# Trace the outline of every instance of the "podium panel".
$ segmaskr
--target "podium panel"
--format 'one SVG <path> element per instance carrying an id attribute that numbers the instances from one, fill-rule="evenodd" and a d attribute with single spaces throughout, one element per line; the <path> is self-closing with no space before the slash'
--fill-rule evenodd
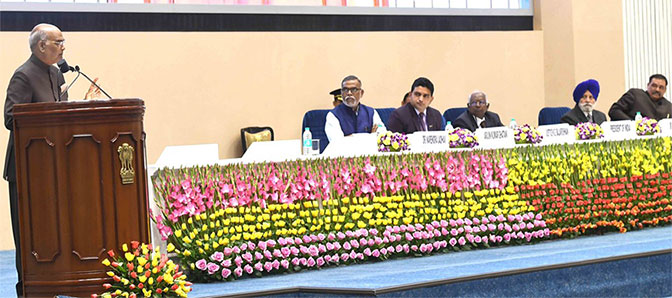
<path id="1" fill-rule="evenodd" d="M 109 280 L 101 263 L 106 257 L 106 251 L 113 248 L 120 249 L 122 244 L 135 240 L 148 243 L 149 239 L 145 146 L 143 127 L 144 103 L 140 98 L 70 102 L 21 104 L 14 107 L 14 130 L 19 202 L 22 265 L 25 296 L 32 297 L 63 295 L 88 297 L 91 293 L 103 293 L 102 284 Z"/>

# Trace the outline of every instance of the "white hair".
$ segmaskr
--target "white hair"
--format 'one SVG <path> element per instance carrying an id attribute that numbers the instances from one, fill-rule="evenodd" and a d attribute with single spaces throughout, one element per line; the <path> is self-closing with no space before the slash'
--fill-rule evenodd
<path id="1" fill-rule="evenodd" d="M 46 28 L 56 28 L 57 30 L 57 27 L 53 25 L 45 23 L 41 23 L 39 24 L 38 24 L 33 28 L 29 37 L 29 44 L 31 51 L 35 49 L 36 49 L 37 45 L 40 41 L 45 41 L 47 38 L 47 32 Z"/>
<path id="2" fill-rule="evenodd" d="M 486 101 L 486 103 L 488 102 L 486 93 L 480 90 L 476 89 L 469 95 L 468 99 L 468 103 L 470 103 L 473 97 L 476 95 L 482 94 Z"/>

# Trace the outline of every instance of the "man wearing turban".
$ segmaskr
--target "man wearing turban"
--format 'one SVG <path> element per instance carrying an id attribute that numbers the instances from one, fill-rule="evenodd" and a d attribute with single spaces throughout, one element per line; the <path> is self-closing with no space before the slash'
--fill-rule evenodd
<path id="1" fill-rule="evenodd" d="M 593 79 L 589 79 L 578 84 L 573 91 L 573 98 L 576 103 L 573 109 L 562 116 L 561 120 L 563 123 L 567 123 L 571 125 L 576 125 L 580 123 L 589 122 L 600 124 L 607 120 L 606 115 L 599 111 L 594 109 L 594 106 L 598 98 L 600 87 L 598 81 Z"/>

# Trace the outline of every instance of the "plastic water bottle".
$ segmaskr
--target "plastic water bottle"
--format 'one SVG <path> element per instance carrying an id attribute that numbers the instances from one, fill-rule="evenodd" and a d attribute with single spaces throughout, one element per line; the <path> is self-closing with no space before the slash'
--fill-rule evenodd
<path id="1" fill-rule="evenodd" d="M 509 128 L 512 129 L 513 129 L 517 128 L 517 124 L 514 118 L 512 118 L 509 124 Z"/>
<path id="2" fill-rule="evenodd" d="M 451 121 L 447 121 L 445 127 L 445 131 L 449 131 L 448 132 L 455 130 L 454 129 L 452 125 Z"/>
<path id="3" fill-rule="evenodd" d="M 642 119 L 642 116 L 640 112 L 637 112 L 635 117 L 635 121 L 638 121 Z"/>
<path id="4" fill-rule="evenodd" d="M 312 151 L 312 134 L 309 127 L 306 127 L 302 135 L 302 154 L 305 155 L 310 155 Z"/>
<path id="5" fill-rule="evenodd" d="M 378 124 L 377 127 L 376 131 L 376 135 L 380 135 L 381 134 L 383 129 L 383 125 L 382 124 Z"/>

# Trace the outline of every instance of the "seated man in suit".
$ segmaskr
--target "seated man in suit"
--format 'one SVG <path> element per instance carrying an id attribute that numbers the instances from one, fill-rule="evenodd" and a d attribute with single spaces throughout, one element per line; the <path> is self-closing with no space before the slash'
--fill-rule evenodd
<path id="1" fill-rule="evenodd" d="M 574 108 L 562 116 L 561 120 L 563 123 L 567 123 L 571 125 L 576 125 L 580 123 L 589 122 L 600 124 L 607 120 L 605 114 L 599 111 L 594 109 L 595 102 L 596 102 L 600 91 L 600 87 L 598 81 L 591 79 L 589 79 L 578 84 L 573 92 L 573 97 L 576 104 Z"/>
<path id="2" fill-rule="evenodd" d="M 658 120 L 672 117 L 672 103 L 664 97 L 667 85 L 667 78 L 661 74 L 655 74 L 650 76 L 646 91 L 638 88 L 633 88 L 629 90 L 616 102 L 610 107 L 609 114 L 611 120 L 634 120 L 638 111 L 642 116 Z"/>
<path id="3" fill-rule="evenodd" d="M 486 94 L 482 91 L 476 90 L 470 94 L 467 106 L 467 111 L 463 112 L 452 124 L 455 128 L 464 128 L 474 132 L 477 128 L 496 127 L 504 126 L 500 120 L 498 114 L 488 111 L 489 105 Z"/>
<path id="4" fill-rule="evenodd" d="M 376 110 L 360 103 L 360 100 L 364 93 L 361 82 L 355 75 L 349 75 L 342 80 L 341 86 L 342 104 L 336 106 L 326 115 L 325 132 L 330 142 L 332 142 L 336 139 L 351 135 L 355 133 L 372 133 L 377 131 L 386 132 L 385 126 Z"/>
<path id="5" fill-rule="evenodd" d="M 411 89 L 411 97 L 408 103 L 392 112 L 388 121 L 388 127 L 390 131 L 408 134 L 418 131 L 430 131 L 443 130 L 445 126 L 445 122 L 441 114 L 438 110 L 429 107 L 433 99 L 434 86 L 430 80 L 421 76 L 413 82 Z"/>

